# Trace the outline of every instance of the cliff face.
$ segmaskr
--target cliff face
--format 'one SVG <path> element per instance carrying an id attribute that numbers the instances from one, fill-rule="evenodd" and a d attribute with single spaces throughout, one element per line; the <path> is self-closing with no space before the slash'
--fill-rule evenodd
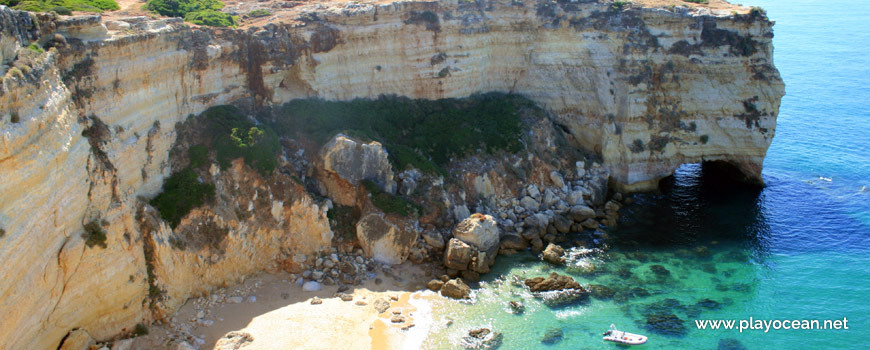
<path id="1" fill-rule="evenodd" d="M 157 310 L 172 310 L 191 295 L 267 266 L 284 252 L 312 253 L 329 244 L 332 236 L 321 205 L 294 185 L 270 183 L 238 167 L 212 174 L 214 181 L 252 198 L 251 216 L 194 212 L 179 226 L 209 223 L 229 238 L 219 247 L 197 246 L 171 250 L 172 230 L 147 212 L 143 199 L 155 196 L 171 170 L 169 152 L 177 136 L 176 124 L 210 106 L 240 100 L 255 104 L 279 103 L 310 96 L 339 99 L 395 94 L 418 98 L 462 97 L 483 90 L 521 93 L 550 110 L 556 124 L 571 137 L 572 146 L 598 153 L 616 185 L 627 190 L 649 189 L 683 163 L 722 159 L 737 166 L 750 180 L 759 181 L 762 161 L 773 135 L 783 84 L 772 62 L 772 23 L 760 14 L 714 14 L 706 10 L 634 8 L 614 9 L 610 3 L 525 1 L 485 2 L 400 2 L 325 9 L 317 4 L 300 7 L 292 24 L 273 23 L 247 30 L 191 28 L 175 19 L 126 18 L 131 28 L 110 32 L 98 16 L 57 18 L 0 8 L 0 58 L 4 77 L 0 85 L 0 281 L 0 289 L 0 342 L 11 348 L 54 348 L 71 329 L 82 328 L 99 340 L 111 337 L 154 315 L 149 300 L 160 294 Z M 88 244 L 87 224 L 96 223 L 106 235 L 105 247 Z M 26 48 L 29 43 L 56 47 L 44 53 Z M 217 207 L 239 206 L 231 201 Z"/>

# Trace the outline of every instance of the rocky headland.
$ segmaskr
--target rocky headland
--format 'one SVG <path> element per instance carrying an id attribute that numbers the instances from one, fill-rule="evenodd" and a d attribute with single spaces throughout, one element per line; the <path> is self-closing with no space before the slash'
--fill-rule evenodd
<path id="1" fill-rule="evenodd" d="M 0 342 L 4 348 L 79 349 L 98 343 L 115 347 L 154 323 L 176 332 L 168 346 L 192 345 L 175 313 L 191 298 L 201 305 L 239 301 L 226 288 L 263 271 L 279 272 L 303 290 L 357 286 L 387 278 L 402 282 L 392 267 L 407 262 L 426 267 L 419 280 L 447 296 L 463 298 L 500 255 L 531 249 L 556 265 L 563 260 L 559 245 L 598 245 L 616 223 L 627 192 L 651 189 L 683 163 L 720 162 L 745 181 L 759 184 L 762 161 L 773 136 L 784 86 L 772 61 L 772 24 L 761 11 L 713 1 L 709 7 L 675 2 L 539 1 L 288 2 L 271 17 L 247 22 L 237 29 L 191 26 L 176 18 L 126 17 L 120 14 L 65 16 L 0 8 L 0 275 Z M 565 241 L 567 232 L 586 232 L 583 241 Z M 469 340 L 491 340 L 490 332 L 478 332 Z M 247 342 L 245 335 L 235 334 L 227 342 Z M 424 120 L 452 121 L 443 128 Z M 585 296 L 588 289 L 567 288 Z M 407 114 L 415 123 L 400 123 Z"/>

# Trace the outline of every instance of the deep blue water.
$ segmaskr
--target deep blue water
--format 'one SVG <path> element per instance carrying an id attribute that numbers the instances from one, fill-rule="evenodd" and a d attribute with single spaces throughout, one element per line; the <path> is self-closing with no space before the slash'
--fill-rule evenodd
<path id="1" fill-rule="evenodd" d="M 550 268 L 529 254 L 499 259 L 494 271 L 475 297 L 475 304 L 444 306 L 440 321 L 452 318 L 455 322 L 426 341 L 429 348 L 453 348 L 468 328 L 487 324 L 505 333 L 503 349 L 617 349 L 616 345 L 602 342 L 599 335 L 610 323 L 650 336 L 650 342 L 636 349 L 870 349 L 870 0 L 750 0 L 743 4 L 763 6 L 775 22 L 774 61 L 786 84 L 787 95 L 783 98 L 775 137 L 764 164 L 763 176 L 767 186 L 759 190 L 723 183 L 699 165 L 682 166 L 673 179 L 664 183 L 662 193 L 633 196 L 635 202 L 623 209 L 620 227 L 610 235 L 611 250 L 584 252 L 568 267 Z M 570 274 L 582 283 L 604 284 L 616 292 L 615 297 L 557 309 L 547 307 L 510 282 L 511 275 L 540 276 L 552 270 Z M 849 330 L 772 330 L 768 331 L 697 330 L 693 319 L 749 319 L 848 319 Z M 563 341 L 550 346 L 540 343 L 542 335 L 551 328 L 563 329 Z M 672 315 L 682 321 L 673 327 L 650 326 L 650 316 Z M 509 300 L 523 301 L 528 308 L 523 315 L 512 315 L 506 305 Z M 656 274 L 654 264 L 663 267 L 668 272 Z M 649 295 L 630 291 L 642 287 Z"/>

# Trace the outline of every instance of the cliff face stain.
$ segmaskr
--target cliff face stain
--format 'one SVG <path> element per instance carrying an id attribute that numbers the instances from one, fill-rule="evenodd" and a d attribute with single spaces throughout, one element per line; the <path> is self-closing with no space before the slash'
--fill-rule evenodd
<path id="1" fill-rule="evenodd" d="M 613 10 L 604 12 L 598 11 L 593 12 L 590 16 L 578 18 L 569 21 L 571 27 L 578 31 L 585 30 L 591 30 L 621 33 L 625 33 L 626 42 L 623 46 L 623 54 L 641 53 L 645 53 L 652 49 L 654 50 L 660 47 L 657 37 L 651 34 L 646 25 L 638 10 L 626 10 L 624 11 Z"/>
<path id="2" fill-rule="evenodd" d="M 745 111 L 745 113 L 734 114 L 734 117 L 743 120 L 745 123 L 746 127 L 751 129 L 754 125 L 757 129 L 759 126 L 758 122 L 762 116 L 769 116 L 766 110 L 759 111 L 757 104 L 759 100 L 759 96 L 754 96 L 754 97 L 743 101 L 742 103 Z"/>
<path id="3" fill-rule="evenodd" d="M 311 46 L 314 53 L 328 52 L 340 43 L 340 33 L 337 29 L 329 27 L 319 27 L 311 34 Z"/>
<path id="4" fill-rule="evenodd" d="M 759 44 L 756 40 L 752 39 L 751 35 L 743 36 L 730 30 L 718 29 L 716 22 L 710 20 L 703 22 L 703 28 L 701 33 L 702 45 L 706 47 L 716 47 L 725 45 L 729 45 L 729 52 L 733 55 L 747 57 L 756 53 Z"/>
<path id="5" fill-rule="evenodd" d="M 265 49 L 262 43 L 258 40 L 247 35 L 243 35 L 239 43 L 241 55 L 239 61 L 240 68 L 246 75 L 246 80 L 247 86 L 254 100 L 255 104 L 261 105 L 272 96 L 270 90 L 266 87 L 263 79 L 262 66 L 266 62 Z"/>
<path id="6" fill-rule="evenodd" d="M 431 31 L 437 33 L 441 31 L 440 20 L 437 14 L 431 11 L 428 10 L 424 11 L 411 11 L 408 17 L 404 22 L 406 24 L 421 25 L 425 26 L 426 30 Z"/>

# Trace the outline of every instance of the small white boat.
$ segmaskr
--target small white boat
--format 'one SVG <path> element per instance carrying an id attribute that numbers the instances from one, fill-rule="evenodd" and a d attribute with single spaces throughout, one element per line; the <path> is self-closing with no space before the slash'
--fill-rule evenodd
<path id="1" fill-rule="evenodd" d="M 615 325 L 611 324 L 610 329 L 603 334 L 603 340 L 609 341 L 622 344 L 633 345 L 640 345 L 645 343 L 648 339 L 646 336 L 617 330 Z"/>

